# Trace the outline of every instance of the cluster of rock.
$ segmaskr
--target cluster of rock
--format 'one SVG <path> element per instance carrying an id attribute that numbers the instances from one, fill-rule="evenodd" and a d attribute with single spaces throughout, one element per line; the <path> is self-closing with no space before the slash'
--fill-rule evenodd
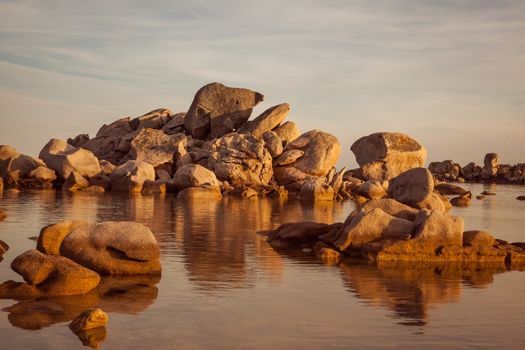
<path id="1" fill-rule="evenodd" d="M 25 282 L 6 281 L 0 285 L 0 298 L 25 299 L 44 297 L 83 294 L 91 291 L 100 284 L 100 275 L 156 275 L 161 273 L 158 245 L 154 236 L 150 230 L 142 224 L 134 222 L 105 222 L 94 224 L 83 221 L 66 221 L 45 227 L 41 230 L 37 243 L 37 247 L 22 254 L 12 261 L 11 268 L 16 272 L 21 275 Z"/>
<path id="2" fill-rule="evenodd" d="M 493 182 L 511 184 L 525 184 L 525 163 L 519 163 L 514 165 L 508 164 L 499 164 L 499 156 L 495 153 L 487 153 L 484 158 L 484 166 L 476 165 L 473 161 L 463 167 L 459 164 L 451 160 L 447 160 L 439 162 L 431 162 L 428 168 L 435 178 L 442 181 L 473 182 Z"/>
<path id="3" fill-rule="evenodd" d="M 525 263 L 525 243 L 510 243 L 496 239 L 486 232 L 480 231 L 464 231 L 464 223 L 462 218 L 450 215 L 446 212 L 451 208 L 448 200 L 437 191 L 431 174 L 426 168 L 418 167 L 405 171 L 388 181 L 368 180 L 370 198 L 350 214 L 345 222 L 329 225 L 308 222 L 285 224 L 274 230 L 266 233 L 270 244 L 277 249 L 291 248 L 293 247 L 313 249 L 320 258 L 338 260 L 344 257 L 369 259 L 375 261 L 448 261 L 471 262 L 489 262 L 515 264 Z"/>
<path id="4" fill-rule="evenodd" d="M 227 87 L 219 83 L 210 83 L 197 92 L 191 105 L 186 113 L 173 113 L 167 109 L 158 109 L 136 118 L 122 118 L 108 125 L 103 125 L 93 139 L 84 133 L 66 141 L 53 139 L 41 150 L 38 158 L 21 155 L 9 146 L 0 146 L 0 175 L 9 186 L 22 186 L 44 188 L 53 186 L 72 191 L 117 191 L 150 193 L 186 191 L 182 196 L 219 196 L 225 193 L 233 193 L 251 197 L 254 193 L 284 196 L 290 191 L 309 199 L 326 200 L 351 197 L 356 179 L 344 179 L 344 170 L 336 171 L 335 166 L 342 148 L 336 137 L 316 129 L 301 135 L 295 123 L 285 120 L 290 110 L 289 104 L 285 103 L 270 107 L 253 120 L 249 120 L 253 108 L 263 100 L 263 94 L 247 89 Z"/>

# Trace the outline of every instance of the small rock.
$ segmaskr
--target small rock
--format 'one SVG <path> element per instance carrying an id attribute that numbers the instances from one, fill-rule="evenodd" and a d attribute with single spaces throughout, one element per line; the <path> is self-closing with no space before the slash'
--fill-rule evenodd
<path id="1" fill-rule="evenodd" d="M 521 195 L 521 196 L 516 197 L 517 200 L 525 200 L 525 195 Z"/>
<path id="2" fill-rule="evenodd" d="M 103 311 L 99 308 L 96 308 L 87 310 L 82 313 L 72 321 L 69 325 L 70 329 L 75 333 L 85 330 L 96 328 L 103 327 L 107 324 L 108 319 L 108 315 Z"/>
<path id="3" fill-rule="evenodd" d="M 484 196 L 489 195 L 496 195 L 496 193 L 489 191 L 486 190 L 482 192 L 481 195 L 486 195 Z"/>

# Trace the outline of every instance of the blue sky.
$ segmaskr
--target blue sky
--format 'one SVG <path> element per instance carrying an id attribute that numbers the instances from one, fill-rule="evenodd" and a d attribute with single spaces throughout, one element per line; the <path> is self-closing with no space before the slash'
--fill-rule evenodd
<path id="1" fill-rule="evenodd" d="M 453 159 L 463 164 L 471 160 L 481 162 L 485 152 L 498 151 L 503 162 L 525 162 L 525 1 L 446 0 L 278 1 L 0 1 L 0 144 L 9 144 L 26 153 L 37 155 L 42 146 L 52 137 L 65 138 L 86 132 L 93 136 L 100 126 L 123 116 L 136 116 L 155 108 L 166 107 L 176 112 L 187 110 L 197 89 L 206 83 L 218 81 L 231 86 L 246 87 L 263 93 L 266 99 L 253 113 L 258 114 L 271 105 L 287 102 L 293 107 L 288 119 L 295 121 L 303 132 L 316 128 L 336 134 L 344 147 L 340 165 L 355 166 L 355 160 L 348 148 L 358 137 L 379 131 L 401 131 L 413 136 L 427 147 L 430 160 Z"/>

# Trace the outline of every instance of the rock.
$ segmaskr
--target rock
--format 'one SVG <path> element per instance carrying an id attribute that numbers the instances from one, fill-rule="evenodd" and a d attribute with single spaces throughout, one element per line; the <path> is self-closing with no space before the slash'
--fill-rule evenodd
<path id="1" fill-rule="evenodd" d="M 1 221 L 5 220 L 7 216 L 5 212 L 1 210 L 0 211 L 0 221 Z"/>
<path id="2" fill-rule="evenodd" d="M 80 147 L 86 142 L 89 140 L 89 135 L 87 134 L 79 134 L 73 139 L 69 138 L 67 139 L 67 143 L 76 148 Z"/>
<path id="3" fill-rule="evenodd" d="M 157 181 L 146 180 L 143 185 L 141 192 L 145 195 L 149 195 L 162 194 L 167 192 L 167 181 L 165 180 L 155 180 Z"/>
<path id="4" fill-rule="evenodd" d="M 89 186 L 89 182 L 82 176 L 75 171 L 74 171 L 70 173 L 70 174 L 67 178 L 62 187 L 62 190 L 67 190 L 73 192 L 79 190 L 85 189 Z"/>
<path id="5" fill-rule="evenodd" d="M 199 187 L 189 187 L 181 191 L 177 195 L 177 200 L 185 201 L 197 199 L 198 200 L 202 199 L 209 200 L 217 200 L 222 198 L 222 194 L 218 188 L 214 186 L 207 186 L 206 185 Z"/>
<path id="6" fill-rule="evenodd" d="M 450 202 L 453 206 L 460 207 L 466 207 L 470 206 L 471 202 L 471 197 L 467 196 L 459 196 L 451 199 Z"/>
<path id="7" fill-rule="evenodd" d="M 131 143 L 131 152 L 136 160 L 146 162 L 150 164 L 154 167 L 167 163 L 171 163 L 173 159 L 173 155 L 178 149 L 180 145 L 185 146 L 187 142 L 186 136 L 183 134 L 165 135 L 163 131 L 149 128 L 145 128 L 140 130 L 139 134 L 135 137 Z"/>
<path id="8" fill-rule="evenodd" d="M 9 250 L 9 248 L 8 244 L 1 240 L 0 241 L 0 262 L 2 259 L 2 255 Z M 4 220 L 1 217 L 1 216 L 3 212 L 1 210 L 0 213 L 0 221 Z"/>
<path id="9" fill-rule="evenodd" d="M 403 219 L 413 221 L 418 214 L 418 210 L 389 198 L 373 200 L 368 201 L 362 206 L 359 209 L 365 212 L 365 214 L 370 212 L 375 209 L 380 209 L 384 212 L 392 216 Z"/>
<path id="10" fill-rule="evenodd" d="M 399 133 L 383 132 L 382 132 L 363 137 L 357 140 L 351 147 L 352 152 L 355 154 L 357 162 L 361 167 L 363 175 L 366 179 L 379 180 L 389 180 L 412 168 L 423 167 L 425 162 L 427 151 L 422 145 L 412 138 L 407 135 Z"/>
<path id="11" fill-rule="evenodd" d="M 81 331 L 95 328 L 104 327 L 109 319 L 107 314 L 99 308 L 95 308 L 86 310 L 77 317 L 69 324 L 69 328 L 75 333 L 81 332 Z"/>
<path id="12" fill-rule="evenodd" d="M 0 285 L 0 298 L 23 299 L 67 295 L 73 295 L 86 293 L 96 288 L 100 281 L 99 275 L 95 272 L 83 267 L 64 257 L 43 254 L 38 251 L 33 249 L 26 252 L 21 255 L 14 260 L 11 265 L 14 270 L 23 276 L 24 280 L 28 281 L 31 284 L 20 283 L 12 281 L 7 281 Z"/>
<path id="13" fill-rule="evenodd" d="M 14 148 L 6 145 L 0 145 L 0 176 L 2 179 L 2 183 L 9 187 L 21 185 L 26 185 L 29 187 L 38 187 L 39 184 L 48 184 L 56 178 L 52 170 L 43 170 L 47 169 L 46 165 L 42 160 L 21 154 Z"/>
<path id="14" fill-rule="evenodd" d="M 170 135 L 180 133 L 184 133 L 186 130 L 184 126 L 184 122 L 186 113 L 182 112 L 184 113 L 178 113 L 172 116 L 170 120 L 162 127 L 162 131 L 166 134 Z"/>
<path id="15" fill-rule="evenodd" d="M 109 176 L 117 167 L 117 166 L 106 160 L 100 160 L 99 165 L 100 163 L 101 173 L 101 174 Z"/>
<path id="16" fill-rule="evenodd" d="M 265 146 L 268 150 L 269 151 L 272 158 L 276 158 L 280 156 L 282 154 L 283 150 L 282 142 L 275 132 L 271 131 L 266 131 L 262 136 L 263 139 L 265 143 Z"/>
<path id="17" fill-rule="evenodd" d="M 414 230 L 414 224 L 410 221 L 398 218 L 390 215 L 384 212 L 377 207 L 369 212 L 360 211 L 343 230 L 341 236 L 334 243 L 335 247 L 342 251 L 352 248 L 360 248 L 365 244 L 380 238 L 397 238 L 410 237 Z"/>
<path id="18" fill-rule="evenodd" d="M 94 176 L 101 172 L 100 166 L 98 160 L 93 153 L 82 148 L 76 148 L 61 140 L 55 139 L 51 139 L 44 147 L 39 154 L 39 158 L 45 162 L 49 168 L 53 169 L 61 179 L 67 179 L 73 171 L 77 172 L 80 176 L 89 177 Z"/>
<path id="19" fill-rule="evenodd" d="M 305 153 L 304 151 L 296 149 L 292 149 L 284 152 L 278 157 L 274 163 L 275 166 L 284 166 L 292 164 L 304 155 Z"/>
<path id="20" fill-rule="evenodd" d="M 290 110 L 290 106 L 286 103 L 282 103 L 284 104 L 277 105 L 270 108 L 265 111 L 255 119 L 247 122 L 239 128 L 238 133 L 249 133 L 255 136 L 260 138 L 265 132 L 270 131 L 279 126 L 286 117 Z"/>
<path id="21" fill-rule="evenodd" d="M 132 129 L 143 129 L 147 128 L 156 129 L 160 129 L 172 118 L 173 114 L 171 110 L 164 108 L 160 108 L 151 111 L 141 116 L 135 118 L 131 120 L 129 124 Z"/>
<path id="22" fill-rule="evenodd" d="M 440 162 L 431 162 L 428 167 L 428 170 L 437 178 L 441 180 L 456 181 L 462 174 L 462 169 L 459 164 L 455 163 L 451 160 L 447 160 Z"/>
<path id="23" fill-rule="evenodd" d="M 156 177 L 159 179 L 168 181 L 169 180 L 173 177 L 172 176 L 167 170 L 163 169 L 155 169 Z"/>
<path id="24" fill-rule="evenodd" d="M 341 228 L 342 224 L 334 224 L 330 225 L 326 224 L 310 222 L 299 222 L 297 223 L 291 223 L 283 224 L 276 229 L 266 232 L 262 232 L 263 235 L 268 235 L 268 242 L 274 249 L 285 249 L 295 247 L 301 248 L 310 247 L 318 240 L 318 237 L 328 233 L 334 229 L 337 229 Z"/>
<path id="25" fill-rule="evenodd" d="M 471 162 L 462 168 L 462 173 L 465 180 L 470 181 L 475 180 L 481 177 L 482 172 L 482 168 L 478 166 L 473 162 Z"/>
<path id="26" fill-rule="evenodd" d="M 317 182 L 313 181 L 308 181 L 301 186 L 300 195 L 300 200 L 310 202 L 321 201 L 334 201 L 334 190 L 330 185 Z"/>
<path id="27" fill-rule="evenodd" d="M 480 231 L 474 230 L 476 231 L 465 231 L 463 234 L 463 246 L 486 247 L 492 247 L 496 243 L 496 239 L 488 233 L 484 231 Z"/>
<path id="28" fill-rule="evenodd" d="M 292 142 L 296 139 L 301 135 L 299 130 L 294 122 L 288 121 L 283 124 L 279 126 L 274 129 L 273 130 L 281 140 L 283 144 L 283 147 Z"/>
<path id="29" fill-rule="evenodd" d="M 370 199 L 379 199 L 384 198 L 388 195 L 384 189 L 379 181 L 369 180 L 368 180 L 359 188 L 358 193 L 360 195 Z"/>
<path id="30" fill-rule="evenodd" d="M 435 210 L 439 211 L 444 212 L 448 211 L 452 206 L 446 197 L 443 196 L 436 192 L 432 192 L 428 198 L 418 204 L 417 208 L 422 209 Z"/>
<path id="31" fill-rule="evenodd" d="M 38 237 L 37 242 L 37 250 L 45 254 L 52 255 L 60 255 L 60 249 L 63 239 L 70 233 L 77 228 L 81 226 L 89 225 L 88 221 L 78 220 L 74 220 L 72 221 L 64 221 L 51 225 L 46 226 L 42 228 Z"/>
<path id="32" fill-rule="evenodd" d="M 144 182 L 148 180 L 155 181 L 155 171 L 152 165 L 146 162 L 140 161 L 130 160 L 116 168 L 110 176 L 111 186 L 112 191 L 128 192 L 132 193 L 141 191 Z"/>
<path id="33" fill-rule="evenodd" d="M 312 130 L 302 135 L 294 141 L 287 145 L 282 155 L 277 160 L 275 170 L 275 179 L 279 185 L 287 185 L 294 182 L 322 177 L 326 176 L 330 170 L 334 167 L 340 155 L 341 147 L 339 142 L 336 137 L 318 130 Z M 302 156 L 298 158 L 292 163 L 284 165 L 282 160 L 290 155 L 287 151 L 298 150 L 304 152 Z"/>
<path id="34" fill-rule="evenodd" d="M 207 164 L 207 168 L 213 171 L 220 181 L 227 181 L 235 187 L 243 185 L 267 185 L 273 176 L 272 163 L 272 158 L 269 152 L 264 145 L 264 141 L 256 138 L 253 135 L 232 133 L 224 136 L 213 142 L 210 149 L 210 153 Z"/>
<path id="35" fill-rule="evenodd" d="M 489 191 L 486 190 L 482 192 L 481 195 L 486 195 L 484 196 L 489 195 L 496 195 L 496 193 Z"/>
<path id="36" fill-rule="evenodd" d="M 525 195 L 521 195 L 521 196 L 516 197 L 517 200 L 525 200 Z"/>
<path id="37" fill-rule="evenodd" d="M 434 190 L 442 195 L 464 195 L 468 193 L 468 191 L 461 187 L 453 184 L 445 183 L 438 183 L 440 184 L 435 184 L 434 189 Z"/>
<path id="38" fill-rule="evenodd" d="M 108 190 L 111 186 L 111 182 L 110 177 L 101 173 L 97 175 L 88 179 L 89 187 L 100 187 L 104 190 Z"/>
<path id="39" fill-rule="evenodd" d="M 220 137 L 237 129 L 248 120 L 254 107 L 265 98 L 262 94 L 247 89 L 227 87 L 219 83 L 211 83 L 198 90 L 190 107 L 185 117 L 184 124 L 187 131 L 196 139 L 205 139 L 209 134 L 213 138 Z"/>
<path id="40" fill-rule="evenodd" d="M 498 168 L 498 164 L 499 158 L 498 154 L 494 153 L 487 153 L 485 156 L 484 161 L 484 165 L 482 169 L 482 175 L 483 179 L 488 179 L 493 178 L 497 176 Z"/>
<path id="41" fill-rule="evenodd" d="M 48 168 L 44 166 L 38 166 L 38 167 L 29 172 L 29 178 L 34 179 L 42 183 L 50 183 L 56 180 L 57 177 L 54 170 Z"/>
<path id="42" fill-rule="evenodd" d="M 434 188 L 433 179 L 431 173 L 425 168 L 420 167 L 411 169 L 404 172 L 391 180 L 388 193 L 390 197 L 404 204 L 406 204 L 415 208 L 421 208 L 421 204 L 430 198 Z"/>
<path id="43" fill-rule="evenodd" d="M 332 262 L 336 263 L 340 261 L 343 257 L 342 254 L 325 243 L 320 241 L 318 241 L 314 246 L 313 250 L 317 257 L 322 260 L 326 263 L 332 263 Z"/>
<path id="44" fill-rule="evenodd" d="M 219 188 L 220 184 L 213 172 L 206 168 L 197 164 L 188 164 L 190 165 L 185 165 L 178 169 L 174 177 L 175 186 L 179 191 L 189 187 L 200 187 L 206 185 L 213 187 Z"/>
<path id="45" fill-rule="evenodd" d="M 240 187 L 238 187 L 228 191 L 227 193 L 229 196 L 233 196 L 248 199 L 257 199 L 259 194 L 257 191 L 252 188 L 244 186 Z"/>
<path id="46" fill-rule="evenodd" d="M 482 200 L 485 199 L 485 196 L 483 195 L 480 195 L 476 196 L 477 201 L 478 200 Z"/>
<path id="47" fill-rule="evenodd" d="M 147 227 L 137 222 L 120 222 L 108 221 L 100 223 L 79 226 L 66 235 L 62 242 L 60 249 L 60 254 L 86 267 L 103 274 L 119 274 L 123 275 L 142 274 L 161 274 L 158 245 L 154 235 Z"/>
<path id="48" fill-rule="evenodd" d="M 330 181 L 330 185 L 333 189 L 335 194 L 338 194 L 343 184 L 343 178 L 346 168 L 343 167 L 339 172 L 336 172 L 331 182 Z"/>
<path id="49" fill-rule="evenodd" d="M 0 194 L 2 193 L 4 188 L 3 179 L 4 178 L 0 177 Z"/>

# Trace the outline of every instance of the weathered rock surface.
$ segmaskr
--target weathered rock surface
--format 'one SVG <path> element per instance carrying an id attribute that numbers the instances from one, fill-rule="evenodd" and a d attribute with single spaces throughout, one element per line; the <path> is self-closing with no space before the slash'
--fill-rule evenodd
<path id="1" fill-rule="evenodd" d="M 290 106 L 286 103 L 282 103 L 284 104 L 277 105 L 270 108 L 265 111 L 255 119 L 251 121 L 246 122 L 238 131 L 240 133 L 249 133 L 255 136 L 260 138 L 265 132 L 270 131 L 279 126 L 286 117 L 290 110 Z"/>
<path id="2" fill-rule="evenodd" d="M 284 148 L 288 143 L 292 142 L 300 136 L 301 134 L 295 123 L 291 121 L 287 121 L 274 129 L 273 130 L 282 141 Z"/>
<path id="3" fill-rule="evenodd" d="M 366 213 L 370 212 L 375 209 L 380 209 L 384 212 L 392 216 L 403 219 L 413 221 L 418 214 L 418 210 L 397 201 L 389 198 L 373 200 L 368 201 L 362 206 L 359 208 Z"/>
<path id="4" fill-rule="evenodd" d="M 110 175 L 111 187 L 112 191 L 128 192 L 132 193 L 141 191 L 144 182 L 148 180 L 155 181 L 155 171 L 152 165 L 146 162 L 140 161 L 130 160 L 116 168 Z"/>
<path id="5" fill-rule="evenodd" d="M 274 230 L 261 233 L 269 235 L 268 236 L 267 242 L 273 247 L 277 249 L 284 249 L 294 247 L 310 246 L 317 241 L 318 237 L 329 233 L 333 230 L 339 230 L 342 226 L 342 224 L 335 224 L 331 225 L 311 222 L 302 222 L 300 223 L 293 223 L 283 224 Z"/>
<path id="6" fill-rule="evenodd" d="M 360 195 L 370 199 L 379 199 L 384 198 L 388 195 L 387 194 L 385 190 L 379 181 L 372 180 L 368 180 L 359 188 L 358 193 Z"/>
<path id="7" fill-rule="evenodd" d="M 445 183 L 438 183 L 440 184 L 435 184 L 434 189 L 434 190 L 442 195 L 464 195 L 468 193 L 468 191 L 461 187 L 453 184 Z"/>
<path id="8" fill-rule="evenodd" d="M 326 176 L 330 170 L 334 167 L 340 155 L 341 147 L 339 142 L 336 137 L 327 133 L 317 130 L 313 130 L 304 134 L 286 146 L 283 153 L 277 160 L 274 167 L 276 181 L 280 185 L 287 185 L 294 182 Z"/>
<path id="9" fill-rule="evenodd" d="M 200 187 L 205 185 L 218 188 L 220 187 L 220 183 L 217 179 L 214 173 L 208 169 L 200 165 L 196 164 L 188 164 L 190 165 L 185 165 L 179 168 L 175 174 L 174 178 L 175 186 L 179 191 L 189 187 Z"/>
<path id="10" fill-rule="evenodd" d="M 3 257 L 2 259 L 3 254 L 9 250 L 9 248 L 8 244 L 1 240 L 0 241 L 0 261 L 2 261 Z M 0 221 L 2 221 L 3 220 L 1 215 L 4 212 L 0 211 Z"/>
<path id="11" fill-rule="evenodd" d="M 51 139 L 44 147 L 39 154 L 39 158 L 43 160 L 49 168 L 53 169 L 61 179 L 67 179 L 73 170 L 79 174 L 79 175 L 88 177 L 96 175 L 101 172 L 100 166 L 98 160 L 93 153 L 82 148 L 76 148 L 61 140 L 55 139 Z"/>
<path id="12" fill-rule="evenodd" d="M 382 132 L 373 134 L 358 139 L 351 147 L 352 152 L 355 154 L 357 162 L 361 167 L 363 176 L 368 179 L 377 180 L 389 180 L 412 168 L 423 166 L 426 159 L 426 150 L 422 145 L 412 138 L 407 135 L 399 133 Z"/>
<path id="13" fill-rule="evenodd" d="M 65 295 L 74 295 L 88 292 L 96 288 L 100 281 L 100 277 L 97 273 L 86 268 L 64 257 L 43 254 L 38 251 L 33 249 L 26 252 L 19 256 L 12 262 L 11 267 L 24 278 L 27 283 L 22 283 L 11 281 L 7 281 L 0 285 L 0 298 L 24 299 L 41 297 Z"/>
<path id="14" fill-rule="evenodd" d="M 455 181 L 462 176 L 462 169 L 460 165 L 456 163 L 451 160 L 447 160 L 440 162 L 431 162 L 428 167 L 429 171 L 438 179 L 440 180 Z"/>
<path id="15" fill-rule="evenodd" d="M 269 152 L 264 145 L 264 141 L 257 138 L 252 135 L 231 133 L 218 139 L 211 145 L 209 159 L 208 157 L 207 167 L 214 172 L 217 178 L 222 181 L 228 181 L 232 186 L 248 185 L 267 185 L 273 176 L 272 163 L 272 158 Z"/>
<path id="16" fill-rule="evenodd" d="M 143 128 L 131 142 L 131 151 L 134 157 L 138 161 L 143 161 L 148 163 L 155 167 L 167 163 L 171 163 L 173 159 L 173 155 L 178 149 L 180 144 L 183 148 L 187 144 L 187 140 L 185 134 L 178 134 L 168 135 L 160 130 L 148 128 Z"/>
<path id="17" fill-rule="evenodd" d="M 274 132 L 272 131 L 268 131 L 264 133 L 263 133 L 262 137 L 265 143 L 265 146 L 268 150 L 269 151 L 272 158 L 276 158 L 280 156 L 282 154 L 283 150 L 282 142 L 278 135 Z"/>
<path id="18" fill-rule="evenodd" d="M 321 183 L 316 181 L 307 181 L 302 185 L 299 196 L 302 201 L 312 202 L 321 201 L 333 201 L 335 193 L 333 188 L 329 185 L 325 183 Z"/>
<path id="19" fill-rule="evenodd" d="M 210 186 L 204 185 L 199 187 L 189 187 L 184 189 L 177 194 L 177 199 L 182 201 L 195 200 L 214 200 L 221 199 L 222 195 L 219 189 L 214 186 Z"/>
<path id="20" fill-rule="evenodd" d="M 237 129 L 248 120 L 254 107 L 265 98 L 262 94 L 247 89 L 227 87 L 219 83 L 211 83 L 198 90 L 190 107 L 185 117 L 184 123 L 186 130 L 191 133 L 194 138 L 199 139 L 205 139 L 211 134 L 212 138 L 220 137 Z"/>
<path id="21" fill-rule="evenodd" d="M 422 208 L 421 204 L 428 200 L 432 194 L 434 189 L 434 182 L 431 173 L 426 168 L 418 167 L 406 171 L 391 180 L 388 191 L 390 197 L 404 204 L 417 208 Z"/>
<path id="22" fill-rule="evenodd" d="M 109 317 L 104 311 L 99 308 L 93 308 L 85 311 L 78 316 L 69 324 L 69 328 L 75 333 L 95 328 L 103 327 L 107 324 Z"/>

